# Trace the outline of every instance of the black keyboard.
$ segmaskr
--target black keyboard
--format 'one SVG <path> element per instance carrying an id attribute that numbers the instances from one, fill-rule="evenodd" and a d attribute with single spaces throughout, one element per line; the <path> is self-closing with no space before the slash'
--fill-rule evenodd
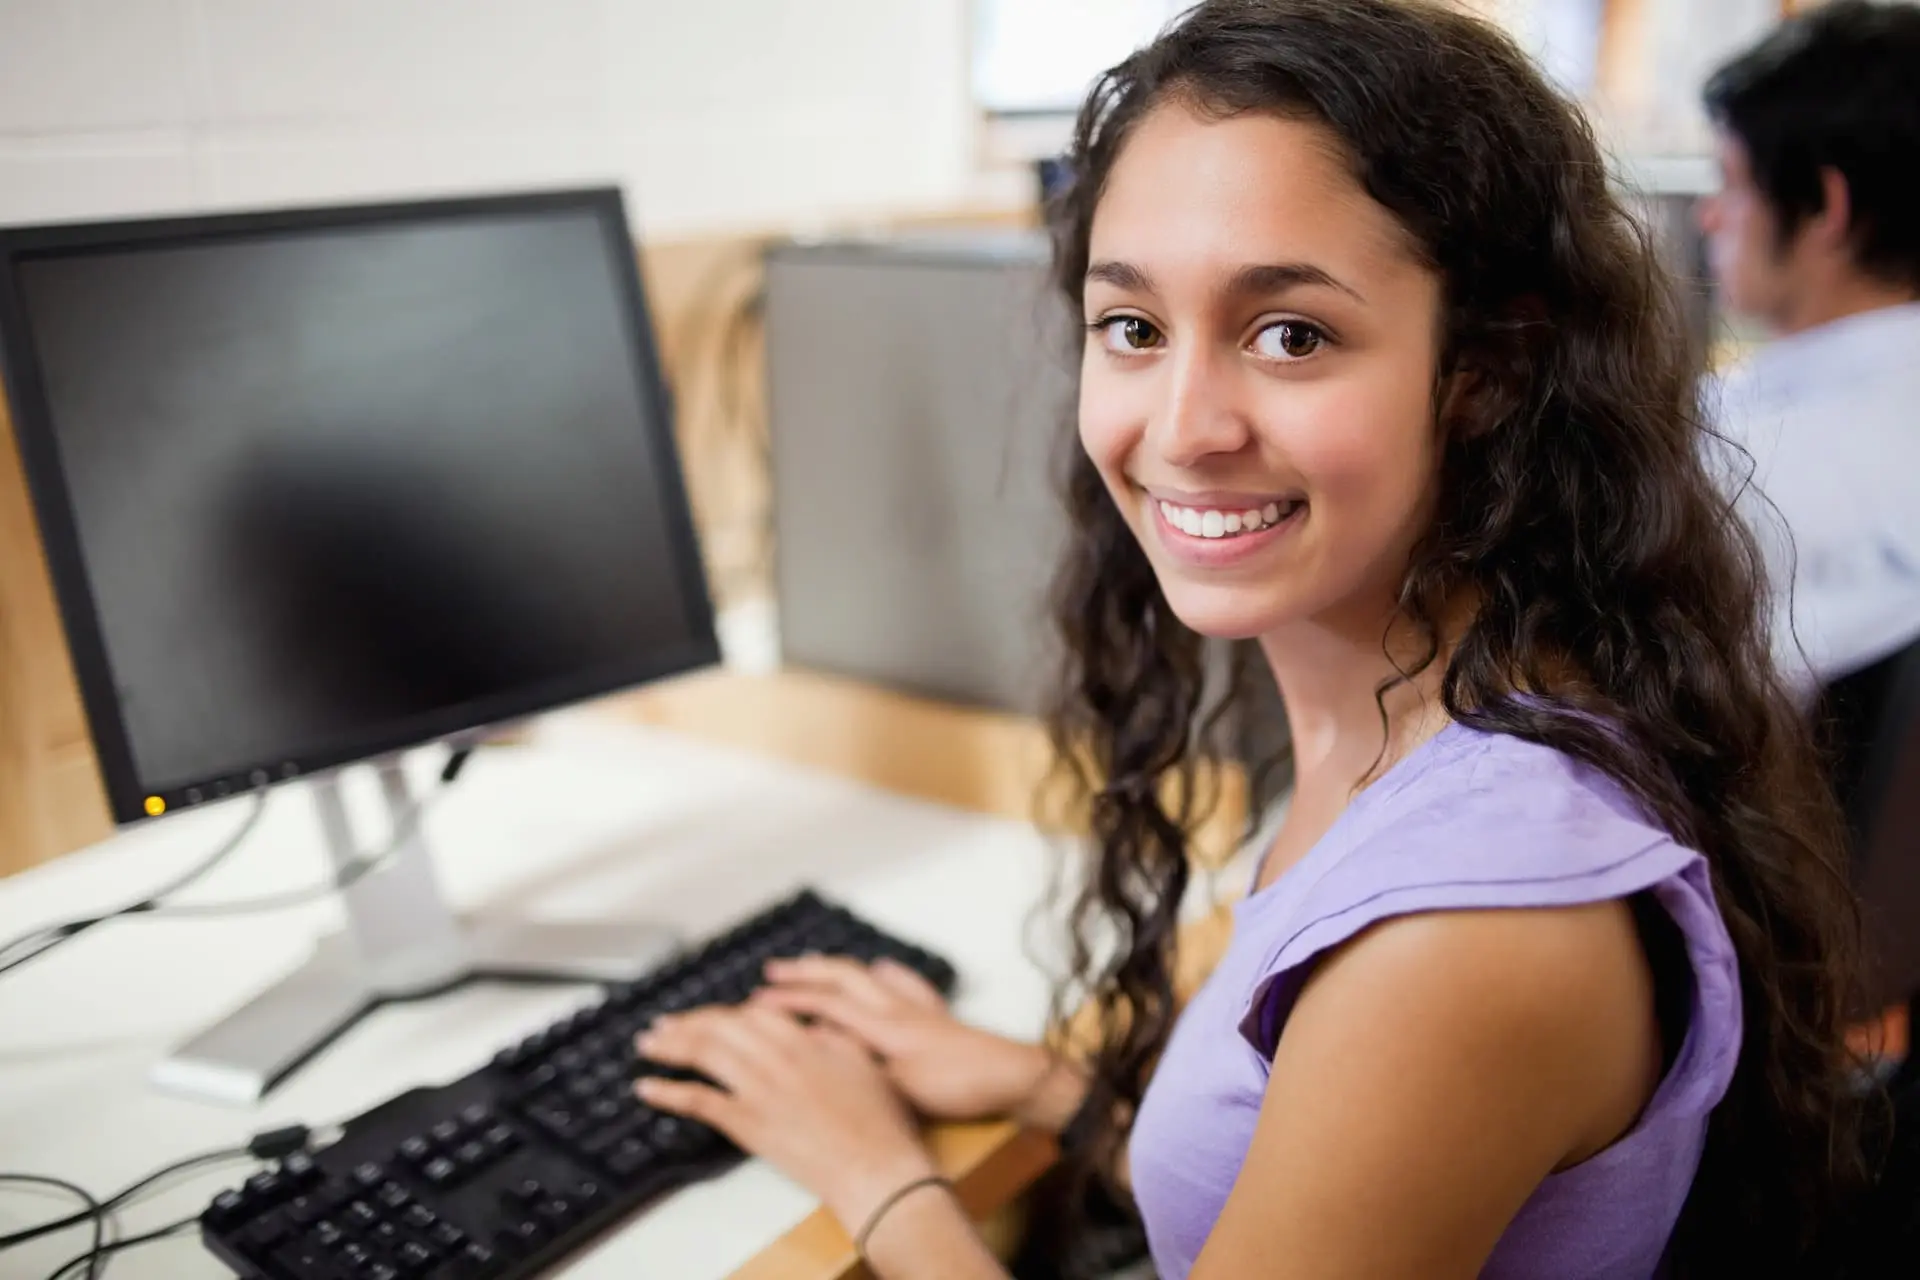
<path id="1" fill-rule="evenodd" d="M 740 1002 L 762 983 L 762 967 L 769 958 L 815 953 L 900 960 L 949 993 L 956 975 L 947 961 L 882 933 L 844 909 L 804 891 L 637 981 L 613 986 L 602 1002 L 569 1015 L 503 1050 L 486 1066 L 448 1085 L 410 1090 L 344 1124 L 341 1140 L 315 1154 L 298 1153 L 215 1198 L 199 1222 L 206 1247 L 240 1276 L 270 1280 L 517 1280 L 538 1275 L 648 1201 L 736 1164 L 742 1153 L 712 1128 L 646 1107 L 630 1091 L 637 1073 L 680 1074 L 637 1059 L 633 1036 L 658 1015 L 699 1006 Z"/>

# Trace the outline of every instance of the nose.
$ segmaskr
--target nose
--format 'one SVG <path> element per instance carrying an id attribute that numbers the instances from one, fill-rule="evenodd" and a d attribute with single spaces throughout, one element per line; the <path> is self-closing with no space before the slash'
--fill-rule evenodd
<path id="1" fill-rule="evenodd" d="M 1253 437 L 1249 422 L 1237 400 L 1232 369 L 1220 367 L 1220 356 L 1201 344 L 1190 344 L 1171 353 L 1163 401 L 1148 430 L 1149 440 L 1164 461 L 1176 467 L 1192 467 L 1211 455 L 1232 453 L 1244 448 Z"/>

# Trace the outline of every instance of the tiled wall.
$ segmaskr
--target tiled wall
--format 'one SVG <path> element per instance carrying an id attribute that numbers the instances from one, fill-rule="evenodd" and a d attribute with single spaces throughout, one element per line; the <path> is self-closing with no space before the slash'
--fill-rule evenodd
<path id="1" fill-rule="evenodd" d="M 0 223 L 605 181 L 621 182 L 646 234 L 794 227 L 852 215 L 953 206 L 1018 189 L 979 176 L 975 122 L 967 99 L 967 0 L 0 0 Z"/>

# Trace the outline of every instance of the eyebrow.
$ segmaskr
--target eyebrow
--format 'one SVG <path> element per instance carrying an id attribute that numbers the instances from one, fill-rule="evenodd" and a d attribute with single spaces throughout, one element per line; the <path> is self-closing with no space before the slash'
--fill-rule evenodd
<path id="1" fill-rule="evenodd" d="M 1322 269 L 1307 263 L 1249 264 L 1237 271 L 1227 285 L 1229 293 L 1242 296 L 1270 295 L 1301 287 L 1313 286 L 1331 288 L 1344 293 L 1363 303 L 1365 299 L 1359 292 Z M 1142 269 L 1128 262 L 1110 260 L 1091 263 L 1084 276 L 1084 283 L 1101 282 L 1123 290 L 1138 292 L 1154 292 L 1153 279 Z"/>

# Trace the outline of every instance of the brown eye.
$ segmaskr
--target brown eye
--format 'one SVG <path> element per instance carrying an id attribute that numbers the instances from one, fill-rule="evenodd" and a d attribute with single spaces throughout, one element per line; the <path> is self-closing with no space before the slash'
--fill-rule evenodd
<path id="1" fill-rule="evenodd" d="M 1100 330 L 1104 347 L 1120 355 L 1154 349 L 1163 342 L 1162 334 L 1151 322 L 1136 316 L 1122 316 L 1111 318 L 1095 326 Z"/>
<path id="2" fill-rule="evenodd" d="M 1270 359 L 1281 360 L 1298 360 L 1314 354 L 1325 341 L 1325 335 L 1313 325 L 1298 321 L 1282 321 L 1267 326 L 1256 336 L 1255 347 L 1259 354 Z"/>

